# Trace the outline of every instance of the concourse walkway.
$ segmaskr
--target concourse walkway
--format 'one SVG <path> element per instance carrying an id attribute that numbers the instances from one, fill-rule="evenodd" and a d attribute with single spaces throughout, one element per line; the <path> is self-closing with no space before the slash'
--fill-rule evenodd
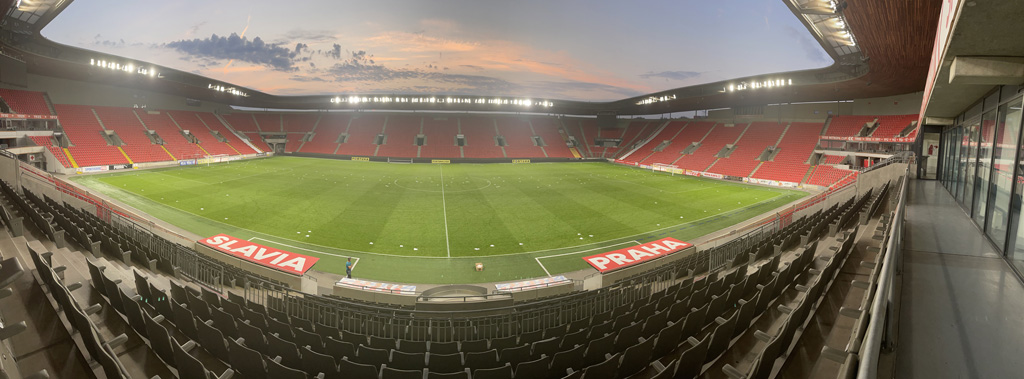
<path id="1" fill-rule="evenodd" d="M 904 262 L 902 277 L 897 277 L 902 283 L 897 347 L 894 353 L 894 378 L 1024 378 L 1024 285 L 941 184 L 937 181 L 912 180 L 909 184 Z"/>

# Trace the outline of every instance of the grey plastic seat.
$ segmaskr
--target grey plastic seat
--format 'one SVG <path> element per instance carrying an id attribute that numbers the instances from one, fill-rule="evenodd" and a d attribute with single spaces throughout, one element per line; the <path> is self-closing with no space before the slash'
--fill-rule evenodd
<path id="1" fill-rule="evenodd" d="M 267 335 L 277 334 L 280 339 L 291 342 L 295 341 L 293 329 L 289 324 L 276 320 L 272 318 L 267 318 L 266 320 L 268 327 L 267 331 Z"/>
<path id="2" fill-rule="evenodd" d="M 263 331 L 257 327 L 249 324 L 240 322 L 236 324 L 239 333 L 239 337 L 246 341 L 246 347 L 250 348 L 265 355 L 269 355 L 269 349 L 267 341 Z"/>
<path id="3" fill-rule="evenodd" d="M 397 350 L 397 345 L 396 340 L 392 338 L 388 338 L 371 335 L 369 338 L 369 342 L 368 346 L 376 349 L 389 350 Z"/>
<path id="4" fill-rule="evenodd" d="M 422 379 L 424 374 L 422 370 L 405 370 L 397 369 L 389 367 L 384 367 L 381 371 L 381 379 Z"/>
<path id="5" fill-rule="evenodd" d="M 423 370 L 426 366 L 426 353 L 407 353 L 395 350 L 391 352 L 391 360 L 387 367 L 403 370 Z"/>
<path id="6" fill-rule="evenodd" d="M 483 339 L 476 339 L 478 340 L 460 341 L 460 351 L 464 353 L 477 352 L 484 352 L 489 350 L 488 341 Z"/>
<path id="7" fill-rule="evenodd" d="M 228 339 L 230 359 L 230 365 L 239 377 L 255 379 L 264 379 L 268 378 L 266 368 L 263 357 L 259 352 L 244 346 L 244 339 L 240 339 L 236 340 Z"/>
<path id="8" fill-rule="evenodd" d="M 602 362 L 606 359 L 606 354 L 612 353 L 614 349 L 614 344 L 615 334 L 609 334 L 609 335 L 592 341 L 587 345 L 587 349 L 585 354 L 584 363 L 586 365 L 593 365 Z"/>
<path id="9" fill-rule="evenodd" d="M 542 355 L 549 356 L 553 356 L 559 349 L 561 341 L 555 337 L 543 340 L 533 343 L 531 347 L 531 355 L 534 357 L 539 357 Z"/>
<path id="10" fill-rule="evenodd" d="M 212 355 L 224 362 L 230 362 L 230 356 L 225 338 L 219 330 L 211 325 L 213 321 L 209 321 L 206 323 L 201 322 L 198 324 L 199 336 L 199 344 Z"/>
<path id="11" fill-rule="evenodd" d="M 24 273 L 24 269 L 20 261 L 16 256 L 0 261 L 0 289 L 8 287 Z"/>
<path id="12" fill-rule="evenodd" d="M 619 365 L 618 372 L 620 376 L 627 377 L 643 371 L 651 361 L 654 343 L 654 339 L 648 339 L 633 346 L 627 348 L 623 354 L 622 359 Z"/>
<path id="13" fill-rule="evenodd" d="M 446 373 L 438 373 L 428 370 L 427 375 L 427 379 L 469 379 L 470 377 L 469 372 L 465 370 L 456 372 Z"/>
<path id="14" fill-rule="evenodd" d="M 361 379 L 378 379 L 378 373 L 377 366 L 357 363 L 351 361 L 346 358 L 339 361 L 339 372 L 344 373 L 344 378 Z"/>
<path id="15" fill-rule="evenodd" d="M 300 347 L 305 346 L 310 346 L 314 352 L 315 351 L 325 353 L 324 345 L 320 335 L 315 333 L 310 332 L 300 328 L 294 329 L 295 340 L 294 341 L 296 345 Z"/>
<path id="16" fill-rule="evenodd" d="M 324 379 L 334 379 L 344 377 L 340 374 L 337 362 L 332 356 L 319 353 L 309 349 L 309 347 L 302 347 L 301 353 L 302 363 L 302 369 L 311 375 L 322 373 L 324 374 Z"/>
<path id="17" fill-rule="evenodd" d="M 286 366 L 281 363 L 283 357 L 277 357 L 273 359 L 265 360 L 267 371 L 267 377 L 274 379 L 306 379 L 307 375 L 305 372 Z"/>
<path id="18" fill-rule="evenodd" d="M 350 343 L 342 341 L 330 337 L 325 340 L 325 349 L 329 355 L 335 358 L 335 360 L 340 361 L 344 357 L 354 357 L 356 354 L 356 348 Z"/>
<path id="19" fill-rule="evenodd" d="M 531 359 L 531 346 L 527 345 L 524 345 L 519 347 L 502 349 L 499 354 L 499 361 L 513 365 L 518 365 L 519 363 L 527 361 Z"/>
<path id="20" fill-rule="evenodd" d="M 268 356 L 275 357 L 281 357 L 283 361 L 281 363 L 286 366 L 291 367 L 301 367 L 301 358 L 300 358 L 297 346 L 293 343 L 280 338 L 277 334 L 269 334 L 267 337 L 269 352 Z"/>
<path id="21" fill-rule="evenodd" d="M 176 365 L 180 378 L 219 379 L 229 379 L 234 375 L 234 371 L 229 368 L 219 375 L 213 373 L 206 369 L 203 363 L 187 352 L 196 346 L 195 342 L 190 341 L 183 345 L 173 344 L 172 347 L 174 354 Z"/>
<path id="22" fill-rule="evenodd" d="M 586 329 L 583 329 L 567 334 L 562 338 L 559 346 L 559 350 L 568 350 L 578 345 L 586 345 L 587 339 L 587 334 L 590 332 Z"/>
<path id="23" fill-rule="evenodd" d="M 614 342 L 614 351 L 623 351 L 628 347 L 636 344 L 641 336 L 643 324 L 633 324 L 619 331 Z"/>
<path id="24" fill-rule="evenodd" d="M 398 345 L 397 350 L 410 353 L 427 353 L 427 343 L 424 341 L 398 340 Z"/>
<path id="25" fill-rule="evenodd" d="M 712 337 L 708 336 L 699 341 L 692 337 L 688 338 L 687 343 L 690 347 L 682 352 L 678 361 L 679 363 L 675 373 L 675 378 L 696 378 L 700 373 L 706 358 L 709 344 Z"/>
<path id="26" fill-rule="evenodd" d="M 546 378 L 550 376 L 550 365 L 553 358 L 548 356 L 530 361 L 520 363 L 516 366 L 515 373 L 515 378 Z"/>
<path id="27" fill-rule="evenodd" d="M 237 328 L 234 316 L 218 308 L 211 308 L 210 311 L 211 319 L 213 322 L 213 326 L 219 330 L 224 335 L 232 338 L 236 338 L 240 337 Z"/>
<path id="28" fill-rule="evenodd" d="M 487 351 L 477 352 L 469 352 L 464 354 L 464 366 L 474 372 L 479 369 L 483 369 L 496 368 L 502 366 L 499 362 L 497 350 L 492 349 Z"/>
<path id="29" fill-rule="evenodd" d="M 487 369 L 477 369 L 472 372 L 472 379 L 513 379 L 513 371 L 510 365 L 507 364 L 500 367 Z"/>
<path id="30" fill-rule="evenodd" d="M 387 364 L 389 361 L 389 352 L 381 349 L 374 349 L 363 345 L 357 346 L 356 357 L 348 357 L 354 361 L 354 362 L 379 366 Z"/>
<path id="31" fill-rule="evenodd" d="M 451 341 L 453 342 L 431 342 L 429 345 L 429 352 L 439 354 L 449 354 L 458 353 L 460 350 L 458 342 Z"/>
<path id="32" fill-rule="evenodd" d="M 568 350 L 561 351 L 554 354 L 550 369 L 553 375 L 560 377 L 566 375 L 568 369 L 572 369 L 574 372 L 580 370 L 583 366 L 586 347 L 581 345 Z"/>
<path id="33" fill-rule="evenodd" d="M 199 340 L 197 326 L 196 328 L 194 317 L 191 311 L 190 311 L 181 304 L 177 303 L 173 303 L 172 299 L 172 305 L 174 316 L 174 325 L 180 332 L 190 339 L 197 341 Z"/>
<path id="34" fill-rule="evenodd" d="M 646 338 L 650 338 L 660 331 L 663 328 L 667 325 L 668 317 L 667 311 L 652 315 L 645 319 L 641 333 L 641 337 Z"/>
<path id="35" fill-rule="evenodd" d="M 581 378 L 590 379 L 618 379 L 618 369 L 621 357 L 621 354 L 616 354 L 602 362 L 583 368 Z"/>
<path id="36" fill-rule="evenodd" d="M 522 345 L 518 343 L 518 338 L 515 335 L 511 336 L 491 339 L 489 345 L 491 349 L 495 349 L 499 351 L 499 353 L 505 349 L 517 347 Z"/>
<path id="37" fill-rule="evenodd" d="M 427 356 L 427 367 L 429 372 L 444 373 L 452 373 L 462 371 L 464 372 L 465 365 L 463 363 L 463 354 L 457 352 L 450 354 L 441 354 L 429 353 Z"/>

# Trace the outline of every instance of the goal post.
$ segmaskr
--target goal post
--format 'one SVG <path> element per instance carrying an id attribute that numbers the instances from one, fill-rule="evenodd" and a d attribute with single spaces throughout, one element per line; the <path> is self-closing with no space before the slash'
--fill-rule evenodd
<path id="1" fill-rule="evenodd" d="M 409 164 L 413 163 L 413 159 L 411 158 L 395 158 L 389 157 L 387 162 L 389 163 L 404 164 Z"/>
<path id="2" fill-rule="evenodd" d="M 651 167 L 652 172 L 668 172 L 673 176 L 676 174 L 683 174 L 682 169 L 675 165 L 670 164 L 658 163 L 653 163 Z"/>
<path id="3" fill-rule="evenodd" d="M 218 154 L 216 155 L 205 155 L 204 158 L 208 167 L 213 163 L 225 163 L 230 162 L 230 159 L 226 159 L 231 156 L 228 154 Z M 200 161 L 199 164 L 203 164 Z"/>

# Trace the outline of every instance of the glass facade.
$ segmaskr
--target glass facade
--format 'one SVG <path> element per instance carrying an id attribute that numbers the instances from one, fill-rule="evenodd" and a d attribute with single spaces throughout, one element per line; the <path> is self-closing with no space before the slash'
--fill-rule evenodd
<path id="1" fill-rule="evenodd" d="M 1024 272 L 1024 225 L 1020 214 L 1024 190 L 1024 143 L 1021 137 L 1024 101 L 1017 90 L 1008 91 L 1003 87 L 999 92 L 995 92 L 956 119 L 954 123 L 943 130 L 941 135 L 938 173 L 942 184 L 1019 272 Z"/>

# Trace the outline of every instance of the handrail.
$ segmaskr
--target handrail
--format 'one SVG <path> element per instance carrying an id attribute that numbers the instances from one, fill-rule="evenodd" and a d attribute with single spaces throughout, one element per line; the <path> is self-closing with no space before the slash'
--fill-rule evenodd
<path id="1" fill-rule="evenodd" d="M 879 276 L 879 280 L 870 309 L 870 319 L 861 349 L 857 379 L 872 379 L 877 377 L 878 360 L 883 344 L 891 347 L 895 342 L 895 338 L 885 326 L 890 326 L 895 322 L 894 313 L 888 312 L 892 302 L 893 286 L 897 256 L 901 254 L 902 244 L 903 219 L 906 207 L 907 191 L 909 180 L 909 165 L 900 189 L 896 194 L 900 198 L 888 231 L 888 238 Z"/>

